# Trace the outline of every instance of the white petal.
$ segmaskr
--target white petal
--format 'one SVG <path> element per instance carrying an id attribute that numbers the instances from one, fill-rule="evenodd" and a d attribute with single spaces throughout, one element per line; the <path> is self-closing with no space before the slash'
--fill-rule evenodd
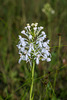
<path id="1" fill-rule="evenodd" d="M 35 28 L 38 24 L 39 23 L 35 23 Z"/>
<path id="2" fill-rule="evenodd" d="M 32 28 L 34 29 L 35 32 L 37 29 L 37 27 Z"/>
<path id="3" fill-rule="evenodd" d="M 36 24 L 32 23 L 31 26 L 34 26 Z"/>
<path id="4" fill-rule="evenodd" d="M 30 47 L 33 51 L 34 49 L 33 43 L 30 43 Z"/>
<path id="5" fill-rule="evenodd" d="M 47 59 L 47 55 L 45 53 L 43 57 L 45 58 L 43 59 Z"/>
<path id="6" fill-rule="evenodd" d="M 24 52 L 25 50 L 25 48 L 23 47 L 21 47 L 21 51 Z"/>
<path id="7" fill-rule="evenodd" d="M 45 61 L 45 58 L 43 58 L 42 61 Z"/>
<path id="8" fill-rule="evenodd" d="M 20 32 L 24 34 L 25 32 L 25 31 L 24 29 L 23 31 Z"/>
<path id="9" fill-rule="evenodd" d="M 43 35 L 41 38 L 42 42 L 46 37 L 46 35 Z"/>
<path id="10" fill-rule="evenodd" d="M 36 44 L 40 43 L 38 42 L 40 41 L 36 41 Z"/>
<path id="11" fill-rule="evenodd" d="M 47 45 L 46 41 L 45 43 L 44 41 L 43 46 L 46 47 Z"/>
<path id="12" fill-rule="evenodd" d="M 19 63 L 20 63 L 22 59 L 20 58 L 18 62 Z"/>
<path id="13" fill-rule="evenodd" d="M 23 60 L 23 55 L 22 55 L 19 60 L 18 63 L 22 62 L 20 61 Z"/>
<path id="14" fill-rule="evenodd" d="M 45 41 L 47 42 L 48 45 L 50 41 L 50 40 Z"/>
<path id="15" fill-rule="evenodd" d="M 21 33 L 27 36 L 28 38 L 28 36 L 25 32 L 25 30 L 21 31 Z"/>
<path id="16" fill-rule="evenodd" d="M 27 30 L 27 27 L 24 28 Z"/>
<path id="17" fill-rule="evenodd" d="M 28 54 L 26 55 L 30 56 L 32 55 L 28 52 Z"/>
<path id="18" fill-rule="evenodd" d="M 41 26 L 37 28 L 39 29 L 37 30 L 42 30 L 44 28 Z"/>
<path id="19" fill-rule="evenodd" d="M 42 44 L 39 40 L 39 47 L 42 47 Z"/>
<path id="20" fill-rule="evenodd" d="M 30 30 L 30 26 L 28 24 L 27 28 Z"/>
<path id="21" fill-rule="evenodd" d="M 29 39 L 32 39 L 32 35 L 29 35 Z"/>
<path id="22" fill-rule="evenodd" d="M 44 47 L 42 50 L 42 53 L 46 52 L 45 51 Z"/>
<path id="23" fill-rule="evenodd" d="M 46 51 L 45 49 L 45 53 L 48 57 L 50 54 L 47 49 Z"/>
<path id="24" fill-rule="evenodd" d="M 26 55 L 26 59 L 25 59 L 27 62 L 28 57 L 27 53 Z"/>
<path id="25" fill-rule="evenodd" d="M 42 25 L 41 27 L 40 25 L 40 29 L 43 29 Z"/>
<path id="26" fill-rule="evenodd" d="M 19 38 L 21 41 L 22 38 L 19 34 Z"/>
<path id="27" fill-rule="evenodd" d="M 52 60 L 49 58 L 47 58 L 47 62 L 50 62 Z"/>
<path id="28" fill-rule="evenodd" d="M 39 64 L 39 58 L 37 56 L 36 63 L 37 64 Z"/>
<path id="29" fill-rule="evenodd" d="M 44 31 L 40 32 L 43 34 L 41 35 L 45 35 L 45 32 Z"/>
<path id="30" fill-rule="evenodd" d="M 20 49 L 21 47 L 19 44 L 15 46 L 19 47 L 17 48 Z"/>
<path id="31" fill-rule="evenodd" d="M 26 45 L 25 41 L 22 41 L 22 46 L 25 47 Z"/>
<path id="32" fill-rule="evenodd" d="M 31 46 L 28 51 L 30 54 L 31 50 Z"/>

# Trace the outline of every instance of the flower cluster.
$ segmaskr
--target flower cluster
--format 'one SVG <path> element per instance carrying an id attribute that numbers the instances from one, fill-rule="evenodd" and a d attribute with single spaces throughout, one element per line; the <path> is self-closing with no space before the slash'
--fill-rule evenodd
<path id="1" fill-rule="evenodd" d="M 51 55 L 49 52 L 50 48 L 48 44 L 49 44 L 49 40 L 46 40 L 46 35 L 44 31 L 43 30 L 42 32 L 43 28 L 42 26 L 38 27 L 38 23 L 32 23 L 31 25 L 27 24 L 27 27 L 26 25 L 25 30 L 21 31 L 22 35 L 23 36 L 19 35 L 19 40 L 20 40 L 17 46 L 18 47 L 20 56 L 19 62 L 20 64 L 21 60 L 23 60 L 30 63 L 31 64 L 34 59 L 36 62 L 36 64 L 39 64 L 39 60 L 45 61 L 46 59 L 47 62 L 51 61 L 51 57 L 50 59 Z"/>

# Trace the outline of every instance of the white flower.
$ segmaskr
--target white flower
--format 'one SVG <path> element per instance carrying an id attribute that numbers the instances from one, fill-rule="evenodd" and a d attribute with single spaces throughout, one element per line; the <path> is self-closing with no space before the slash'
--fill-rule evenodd
<path id="1" fill-rule="evenodd" d="M 52 12 L 50 13 L 55 14 L 55 11 L 53 10 L 50 11 Z"/>
<path id="2" fill-rule="evenodd" d="M 30 32 L 30 26 L 28 24 L 27 27 L 29 30 Z"/>
<path id="3" fill-rule="evenodd" d="M 41 26 L 38 28 L 41 30 L 44 28 Z"/>
<path id="4" fill-rule="evenodd" d="M 31 53 L 32 50 L 34 50 L 33 43 L 30 43 L 28 52 Z"/>
<path id="5" fill-rule="evenodd" d="M 39 64 L 39 59 L 40 55 L 38 53 L 36 60 L 36 64 Z"/>
<path id="6" fill-rule="evenodd" d="M 28 36 L 25 32 L 25 30 L 24 30 L 22 31 L 21 32 L 21 33 L 27 36 Z"/>
<path id="7" fill-rule="evenodd" d="M 32 28 L 34 29 L 35 32 L 37 29 L 37 27 Z"/>
<path id="8" fill-rule="evenodd" d="M 39 24 L 37 23 L 32 23 L 31 26 L 35 26 L 35 27 Z"/>
<path id="9" fill-rule="evenodd" d="M 47 58 L 47 62 L 50 62 L 52 60 L 49 58 Z"/>
<path id="10" fill-rule="evenodd" d="M 47 42 L 48 45 L 50 41 L 50 40 L 45 41 Z"/>
<path id="11" fill-rule="evenodd" d="M 44 53 L 46 49 L 44 47 L 42 50 L 42 53 Z"/>
<path id="12" fill-rule="evenodd" d="M 35 23 L 35 28 L 38 24 L 39 23 Z"/>
<path id="13" fill-rule="evenodd" d="M 42 47 L 42 44 L 40 40 L 39 43 L 39 47 Z"/>
<path id="14" fill-rule="evenodd" d="M 39 64 L 39 58 L 37 56 L 36 63 L 37 64 Z"/>
<path id="15" fill-rule="evenodd" d="M 45 33 L 46 32 L 42 31 L 42 35 L 45 35 Z"/>
<path id="16" fill-rule="evenodd" d="M 24 46 L 23 48 L 22 46 L 20 49 L 21 52 L 24 52 L 25 50 Z"/>
<path id="17" fill-rule="evenodd" d="M 22 55 L 19 60 L 19 64 L 21 61 L 21 60 L 25 60 L 23 55 Z"/>
<path id="18" fill-rule="evenodd" d="M 32 35 L 29 35 L 29 39 L 32 39 Z"/>
<path id="19" fill-rule="evenodd" d="M 43 45 L 45 47 L 47 47 L 47 42 L 44 42 Z"/>
<path id="20" fill-rule="evenodd" d="M 25 34 L 25 30 L 24 30 L 22 31 L 20 32 L 24 34 Z"/>
<path id="21" fill-rule="evenodd" d="M 19 47 L 17 48 L 20 49 L 21 49 L 21 43 L 15 46 Z"/>
<path id="22" fill-rule="evenodd" d="M 36 24 L 32 23 L 31 26 L 34 26 Z"/>
<path id="23" fill-rule="evenodd" d="M 28 58 L 28 55 L 26 53 L 26 57 L 25 59 L 27 62 Z"/>
<path id="24" fill-rule="evenodd" d="M 24 28 L 27 30 L 27 27 Z"/>
<path id="25" fill-rule="evenodd" d="M 19 42 L 17 46 L 19 50 L 19 54 L 21 55 L 19 61 L 19 63 L 23 60 L 30 63 L 31 64 L 32 64 L 32 60 L 35 60 L 36 61 L 36 65 L 37 63 L 38 65 L 40 60 L 45 61 L 46 59 L 47 62 L 51 61 L 51 56 L 49 52 L 50 50 L 50 48 L 48 44 L 49 44 L 49 40 L 45 41 L 44 43 L 44 40 L 46 40 L 46 35 L 44 31 L 42 31 L 43 27 L 42 26 L 38 27 L 37 28 L 38 23 L 32 23 L 31 26 L 28 24 L 27 25 L 25 28 L 26 29 L 20 32 L 26 36 L 26 38 L 25 38 L 20 35 L 19 36 Z"/>

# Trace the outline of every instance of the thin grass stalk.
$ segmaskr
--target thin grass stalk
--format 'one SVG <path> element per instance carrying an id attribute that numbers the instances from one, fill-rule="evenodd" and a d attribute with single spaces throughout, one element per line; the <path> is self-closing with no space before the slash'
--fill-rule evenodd
<path id="1" fill-rule="evenodd" d="M 58 71 L 56 67 L 56 73 L 55 73 L 55 77 L 54 77 L 54 90 L 55 90 L 55 86 L 56 86 L 56 78 L 57 78 Z M 60 47 L 61 47 L 61 36 L 59 36 L 59 48 L 58 48 L 58 54 L 60 56 Z M 58 64 L 59 64 L 59 59 L 58 59 Z M 59 58 L 59 57 L 58 57 Z M 54 94 L 54 93 L 53 94 Z"/>

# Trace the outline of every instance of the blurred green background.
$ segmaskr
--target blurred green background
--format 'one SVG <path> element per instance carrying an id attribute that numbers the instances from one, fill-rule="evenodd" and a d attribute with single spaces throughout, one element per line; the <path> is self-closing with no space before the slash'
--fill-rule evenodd
<path id="1" fill-rule="evenodd" d="M 24 28 L 25 27 L 27 23 L 38 22 L 39 24 L 39 26 L 43 26 L 48 38 L 50 39 L 50 43 L 52 59 L 51 62 L 47 63 L 48 62 L 39 62 L 41 63 L 37 66 L 35 66 L 35 73 L 34 90 L 34 100 L 67 100 L 67 58 L 67 0 L 0 0 L 0 100 L 29 100 L 29 94 L 31 82 L 31 73 L 29 64 L 27 64 L 23 61 L 22 60 L 21 64 L 18 64 L 19 55 L 18 54 L 18 50 L 16 46 L 18 43 L 18 36 Z"/>

